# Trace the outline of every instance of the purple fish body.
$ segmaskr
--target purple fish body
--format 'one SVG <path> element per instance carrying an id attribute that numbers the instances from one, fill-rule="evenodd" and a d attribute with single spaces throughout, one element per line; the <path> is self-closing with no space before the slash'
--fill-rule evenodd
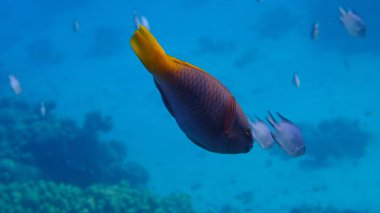
<path id="1" fill-rule="evenodd" d="M 252 122 L 251 119 L 249 120 L 250 126 L 251 124 L 253 136 L 260 146 L 264 149 L 270 149 L 274 144 L 274 140 L 271 132 L 268 126 L 261 120 L 257 118 L 256 117 L 256 122 Z"/>
<path id="2" fill-rule="evenodd" d="M 351 35 L 354 37 L 365 37 L 366 33 L 366 27 L 365 23 L 361 17 L 350 10 L 347 13 L 343 8 L 339 8 L 341 15 L 340 19 L 342 23 L 346 29 L 349 33 Z"/>
<path id="3" fill-rule="evenodd" d="M 181 129 L 192 142 L 205 149 L 212 152 L 233 154 L 249 152 L 253 144 L 253 137 L 245 114 L 232 95 L 219 81 L 205 72 L 184 64 L 179 74 L 169 79 L 161 79 L 155 78 L 156 85 L 168 110 L 176 120 Z"/>
<path id="4" fill-rule="evenodd" d="M 287 119 L 282 116 L 278 113 L 277 113 L 281 120 L 280 122 L 276 122 L 272 115 L 270 114 L 268 118 L 267 117 L 268 122 L 272 125 L 275 130 L 273 134 L 275 140 L 286 153 L 291 156 L 296 157 L 304 154 L 306 149 L 303 137 L 299 128 Z"/>

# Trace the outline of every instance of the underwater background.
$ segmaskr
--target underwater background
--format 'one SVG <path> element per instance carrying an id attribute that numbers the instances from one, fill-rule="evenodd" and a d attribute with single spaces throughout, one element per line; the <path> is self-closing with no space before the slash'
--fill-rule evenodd
<path id="1" fill-rule="evenodd" d="M 106 0 L 0 0 L 0 151 L 0 212 L 264 212 L 315 213 L 380 212 L 379 134 L 380 24 L 378 0 L 289 0 L 237 1 L 215 0 Z M 268 110 L 280 113 L 301 127 L 307 149 L 305 155 L 290 159 L 279 147 L 265 152 L 256 142 L 248 154 L 229 155 L 210 153 L 193 144 L 180 129 L 165 107 L 149 73 L 131 50 L 129 41 L 135 29 L 133 18 L 134 13 L 147 17 L 152 32 L 168 54 L 200 67 L 221 81 L 232 93 L 247 114 L 265 118 Z M 339 21 L 339 7 L 351 8 L 366 21 L 367 31 L 365 38 L 352 38 Z M 22 93 L 16 96 L 9 84 L 8 75 L 15 75 L 22 86 Z M 316 20 L 320 24 L 318 40 L 310 39 L 311 27 Z M 296 71 L 302 84 L 297 89 L 291 81 Z M 46 116 L 40 113 L 41 102 L 46 109 Z M 80 25 L 73 30 L 73 21 Z"/>

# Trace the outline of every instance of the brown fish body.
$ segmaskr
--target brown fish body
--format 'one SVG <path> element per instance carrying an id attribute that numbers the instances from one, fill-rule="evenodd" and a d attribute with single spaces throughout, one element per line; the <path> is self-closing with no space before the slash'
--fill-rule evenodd
<path id="1" fill-rule="evenodd" d="M 144 35 L 144 39 L 139 39 L 139 35 L 135 36 L 138 40 L 135 45 L 132 40 L 132 46 L 136 53 L 147 68 L 153 74 L 155 83 L 161 94 L 163 100 L 167 108 L 171 114 L 176 120 L 179 126 L 189 139 L 199 146 L 209 151 L 219 153 L 227 153 L 232 154 L 249 152 L 253 144 L 253 139 L 248 121 L 243 111 L 229 91 L 216 79 L 204 71 L 192 65 L 169 56 L 160 54 L 154 58 L 161 62 L 151 63 L 146 63 L 150 59 L 144 58 L 145 54 L 134 48 L 139 46 L 139 41 L 146 41 L 146 29 L 142 27 L 137 32 L 140 30 L 142 35 Z M 165 71 L 159 70 L 165 66 Z M 170 60 L 165 63 L 161 60 Z M 160 60 L 159 57 L 165 57 Z"/>
<path id="2" fill-rule="evenodd" d="M 213 152 L 224 153 L 235 153 L 240 151 L 233 148 L 229 135 L 235 118 L 245 118 L 243 111 L 237 103 L 231 93 L 216 79 L 206 73 L 193 68 L 184 66 L 183 71 L 169 81 L 163 81 L 157 80 L 159 89 L 168 109 L 175 118 L 179 126 L 193 142 L 205 149 Z M 246 153 L 250 150 L 249 144 L 247 144 Z"/>

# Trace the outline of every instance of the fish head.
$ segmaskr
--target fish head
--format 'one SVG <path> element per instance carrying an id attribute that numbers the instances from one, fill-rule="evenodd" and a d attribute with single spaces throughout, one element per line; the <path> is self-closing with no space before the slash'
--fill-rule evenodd
<path id="1" fill-rule="evenodd" d="M 272 147 L 274 143 L 274 140 L 271 132 L 269 128 L 263 121 L 259 121 L 255 127 L 252 127 L 253 136 L 255 139 L 263 149 L 268 149 Z"/>
<path id="2" fill-rule="evenodd" d="M 355 35 L 358 37 L 365 37 L 366 33 L 366 28 L 364 27 L 365 25 L 360 23 L 359 21 L 360 25 L 359 23 L 355 29 Z"/>
<path id="3" fill-rule="evenodd" d="M 231 129 L 228 134 L 229 146 L 229 152 L 230 154 L 239 153 L 246 153 L 250 151 L 253 145 L 253 137 L 252 130 L 248 121 L 246 117 L 242 111 L 241 110 L 237 110 L 237 114 L 236 115 L 232 126 Z"/>
<path id="4" fill-rule="evenodd" d="M 274 140 L 271 132 L 269 127 L 265 124 L 265 122 L 256 116 L 256 120 L 255 124 L 249 116 L 249 119 L 248 120 L 252 130 L 252 133 L 253 137 L 263 149 L 268 149 L 272 147 L 274 143 Z"/>

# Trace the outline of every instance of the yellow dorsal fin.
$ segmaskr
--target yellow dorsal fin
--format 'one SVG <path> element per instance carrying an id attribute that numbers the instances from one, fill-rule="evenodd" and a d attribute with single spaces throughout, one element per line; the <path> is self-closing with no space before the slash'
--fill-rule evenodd
<path id="1" fill-rule="evenodd" d="M 185 66 L 201 71 L 206 73 L 208 72 L 206 72 L 200 68 L 187 62 L 181 60 L 171 56 L 168 56 L 172 61 L 173 62 L 178 65 Z"/>
<path id="2" fill-rule="evenodd" d="M 134 51 L 140 60 L 144 65 L 149 72 L 156 76 L 161 76 L 169 74 L 176 70 L 176 66 L 166 53 L 158 42 L 150 32 L 144 26 L 140 25 L 138 30 L 136 30 L 130 41 L 132 47 Z"/>

